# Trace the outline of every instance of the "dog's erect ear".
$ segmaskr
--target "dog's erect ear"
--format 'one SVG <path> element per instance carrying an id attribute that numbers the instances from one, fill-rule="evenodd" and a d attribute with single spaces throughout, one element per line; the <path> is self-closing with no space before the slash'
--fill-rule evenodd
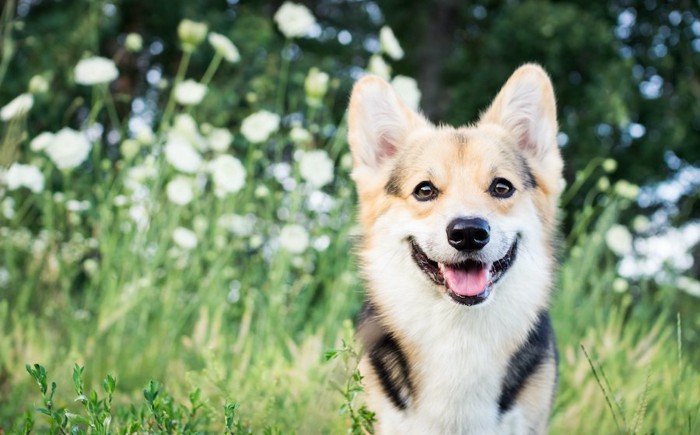
<path id="1" fill-rule="evenodd" d="M 350 100 L 348 120 L 348 137 L 353 159 L 353 177 L 358 178 L 360 172 L 375 172 L 379 169 L 388 161 L 392 159 L 403 145 L 408 134 L 414 129 L 428 123 L 421 116 L 409 109 L 395 92 L 389 83 L 376 76 L 369 75 L 362 78 L 354 86 Z"/>
<path id="2" fill-rule="evenodd" d="M 540 66 L 533 64 L 526 64 L 515 71 L 503 87 L 491 105 L 481 117 L 479 123 L 496 123 L 506 128 L 516 139 L 520 149 L 534 157 L 543 165 L 543 169 L 551 170 L 560 173 L 562 164 L 556 137 L 558 129 L 556 115 L 556 104 L 552 84 L 547 74 Z"/>

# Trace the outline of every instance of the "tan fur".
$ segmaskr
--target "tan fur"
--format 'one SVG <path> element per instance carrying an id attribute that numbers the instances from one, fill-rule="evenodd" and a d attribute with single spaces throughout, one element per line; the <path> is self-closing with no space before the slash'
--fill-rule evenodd
<path id="1" fill-rule="evenodd" d="M 367 286 L 367 297 L 378 312 L 377 318 L 358 332 L 366 342 L 380 329 L 394 338 L 406 356 L 414 392 L 406 411 L 397 410 L 386 398 L 376 374 L 365 357 L 361 365 L 370 407 L 378 413 L 380 433 L 428 432 L 481 433 L 545 433 L 556 375 L 553 347 L 539 371 L 529 378 L 519 395 L 514 410 L 499 421 L 486 406 L 493 397 L 510 358 L 522 344 L 538 312 L 547 308 L 554 266 L 552 245 L 557 221 L 557 207 L 563 163 L 556 142 L 556 105 L 548 75 L 537 65 L 527 65 L 516 70 L 477 124 L 458 128 L 433 125 L 406 107 L 383 80 L 369 75 L 356 83 L 349 106 L 349 140 L 354 163 L 353 172 L 359 198 L 359 220 L 364 232 L 359 260 Z M 459 257 L 444 241 L 444 226 L 458 216 L 480 216 L 492 223 L 494 240 L 488 248 L 502 256 L 518 230 L 523 236 L 521 252 L 486 306 L 464 307 L 450 301 L 435 285 L 427 281 L 410 258 L 408 236 L 415 237 L 430 258 L 440 262 L 457 262 Z M 474 364 L 473 373 L 482 373 L 484 393 L 472 393 L 471 379 L 447 365 L 445 359 Z M 495 198 L 488 190 L 495 177 L 506 178 L 516 187 L 512 198 Z M 428 179 L 440 193 L 433 201 L 418 201 L 412 196 L 416 185 Z M 438 402 L 452 396 L 477 408 L 453 411 L 435 408 Z M 526 283 L 527 295 L 518 294 L 516 274 L 526 273 L 529 267 L 536 275 Z"/>

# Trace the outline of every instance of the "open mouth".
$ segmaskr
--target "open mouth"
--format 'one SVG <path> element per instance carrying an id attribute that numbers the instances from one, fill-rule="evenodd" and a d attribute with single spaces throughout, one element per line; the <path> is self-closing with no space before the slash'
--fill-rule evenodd
<path id="1" fill-rule="evenodd" d="M 420 269 L 433 281 L 446 289 L 446 293 L 456 302 L 465 305 L 475 305 L 485 301 L 490 295 L 494 284 L 502 277 L 512 264 L 516 256 L 518 237 L 513 243 L 504 257 L 492 263 L 486 263 L 470 260 L 454 264 L 439 263 L 430 259 L 411 237 L 410 242 L 412 249 L 412 257 Z"/>

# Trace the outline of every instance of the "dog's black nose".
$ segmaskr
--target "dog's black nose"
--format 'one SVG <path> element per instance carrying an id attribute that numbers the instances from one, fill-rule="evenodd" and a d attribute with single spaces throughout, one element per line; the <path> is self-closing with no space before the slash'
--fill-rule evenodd
<path id="1" fill-rule="evenodd" d="M 456 218 L 448 226 L 446 230 L 449 244 L 459 251 L 480 250 L 489 242 L 490 236 L 490 227 L 487 221 L 481 218 Z"/>

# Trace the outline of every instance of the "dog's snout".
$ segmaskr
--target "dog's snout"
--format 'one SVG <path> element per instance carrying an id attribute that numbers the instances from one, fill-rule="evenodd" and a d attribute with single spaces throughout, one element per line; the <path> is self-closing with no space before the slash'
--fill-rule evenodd
<path id="1" fill-rule="evenodd" d="M 479 250 L 488 244 L 490 237 L 490 227 L 487 221 L 481 218 L 456 218 L 447 227 L 447 238 L 450 245 L 456 249 L 462 251 L 468 251 Z"/>

